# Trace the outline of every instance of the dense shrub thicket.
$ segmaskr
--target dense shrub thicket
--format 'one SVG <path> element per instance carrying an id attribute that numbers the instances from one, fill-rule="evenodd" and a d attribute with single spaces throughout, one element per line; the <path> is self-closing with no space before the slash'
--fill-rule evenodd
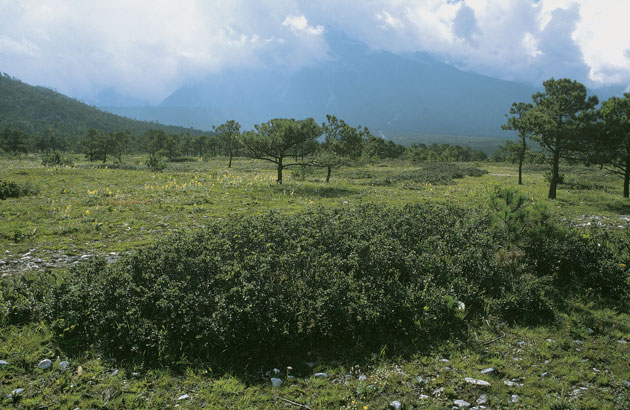
<path id="1" fill-rule="evenodd" d="M 494 229 L 487 214 L 445 205 L 425 204 L 394 208 L 376 206 L 336 209 L 315 209 L 292 216 L 274 214 L 219 221 L 200 232 L 172 236 L 109 267 L 99 260 L 56 279 L 22 277 L 6 280 L 0 306 L 0 319 L 6 324 L 47 318 L 66 340 L 95 344 L 114 357 L 171 363 L 182 358 L 199 358 L 214 363 L 251 361 L 308 351 L 320 352 L 412 344 L 450 337 L 478 315 L 498 315 L 509 321 L 536 323 L 553 317 L 554 300 L 575 295 L 622 300 L 628 296 L 627 249 L 628 237 L 613 237 L 608 233 L 590 234 L 558 228 L 540 218 L 523 222 L 518 242 L 507 246 L 499 230 Z"/>
<path id="2" fill-rule="evenodd" d="M 23 196 L 30 195 L 37 193 L 37 190 L 33 187 L 29 185 L 22 185 L 12 181 L 0 181 L 0 201 L 9 198 L 15 198 Z"/>

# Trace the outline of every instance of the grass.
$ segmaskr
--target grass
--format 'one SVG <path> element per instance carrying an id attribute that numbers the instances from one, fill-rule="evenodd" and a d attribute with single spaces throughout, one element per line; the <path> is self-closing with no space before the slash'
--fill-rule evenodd
<path id="1" fill-rule="evenodd" d="M 0 368 L 0 407 L 24 408 L 293 408 L 385 409 L 396 399 L 406 408 L 449 408 L 457 398 L 473 404 L 484 393 L 490 408 L 630 408 L 630 353 L 630 330 L 629 314 L 572 302 L 556 323 L 543 327 L 506 326 L 495 321 L 479 322 L 465 339 L 452 341 L 428 351 L 409 346 L 409 355 L 393 358 L 385 348 L 368 359 L 336 359 L 312 357 L 313 368 L 304 363 L 276 363 L 284 385 L 276 389 L 270 385 L 273 369 L 249 369 L 231 374 L 218 374 L 201 363 L 181 363 L 174 367 L 149 369 L 116 362 L 95 352 L 79 352 L 67 358 L 46 324 L 0 328 L 0 359 L 10 363 Z M 377 203 L 394 206 L 423 201 L 446 201 L 468 206 L 485 204 L 494 185 L 516 186 L 516 166 L 503 164 L 476 164 L 489 173 L 478 177 L 464 177 L 444 186 L 407 180 L 431 163 L 415 166 L 402 162 L 366 164 L 334 170 L 330 184 L 324 184 L 325 169 L 303 175 L 287 172 L 284 185 L 275 185 L 275 170 L 265 163 L 237 158 L 230 170 L 223 159 L 171 164 L 166 172 L 154 173 L 143 167 L 143 157 L 126 157 L 124 169 L 92 168 L 76 156 L 74 168 L 44 168 L 37 157 L 25 157 L 20 160 L 0 159 L 0 179 L 37 187 L 38 194 L 0 201 L 0 265 L 2 274 L 17 274 L 24 269 L 63 268 L 93 254 L 112 256 L 137 249 L 170 232 L 203 227 L 209 220 L 272 212 L 292 213 L 313 206 L 342 206 L 346 204 Z M 602 224 L 616 229 L 629 225 L 622 217 L 630 214 L 630 202 L 621 198 L 621 179 L 595 168 L 565 165 L 566 183 L 559 188 L 557 201 L 546 201 L 547 184 L 541 166 L 525 167 L 524 184 L 519 190 L 534 200 L 546 202 L 552 214 L 570 225 Z M 485 380 L 493 384 L 486 388 L 466 383 L 466 376 Z M 54 361 L 52 370 L 37 369 L 37 363 L 47 357 Z M 63 360 L 70 360 L 70 369 L 63 371 L 56 366 Z M 26 389 L 15 399 L 6 398 L 16 388 Z M 313 378 L 315 372 L 327 372 L 327 379 Z M 479 370 L 490 367 L 497 371 L 483 376 Z M 503 382 L 523 383 L 522 387 L 508 386 Z M 387 177 L 389 184 L 373 183 Z M 516 404 L 511 402 L 513 393 L 519 396 Z M 428 381 L 419 384 L 418 375 Z"/>

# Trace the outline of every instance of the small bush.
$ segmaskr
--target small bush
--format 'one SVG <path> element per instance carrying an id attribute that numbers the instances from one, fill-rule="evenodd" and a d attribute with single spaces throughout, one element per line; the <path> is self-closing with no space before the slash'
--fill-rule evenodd
<path id="1" fill-rule="evenodd" d="M 168 158 L 167 162 L 178 163 L 193 162 L 197 162 L 197 158 L 193 157 L 188 157 L 185 156 L 181 157 L 176 157 Z"/>
<path id="2" fill-rule="evenodd" d="M 33 273 L 29 272 L 21 275 L 6 277 L 0 283 L 0 324 L 5 325 L 20 325 L 41 319 L 45 316 L 47 303 L 50 299 L 50 293 L 55 284 L 55 278 L 49 273 Z"/>
<path id="3" fill-rule="evenodd" d="M 38 190 L 30 185 L 21 185 L 11 181 L 0 181 L 0 200 L 4 200 L 8 198 L 16 198 L 24 196 L 36 194 Z"/>
<path id="4" fill-rule="evenodd" d="M 72 160 L 68 157 L 62 156 L 57 152 L 52 152 L 54 153 L 47 154 L 43 156 L 41 161 L 42 165 L 51 167 L 56 166 L 72 166 L 73 164 Z"/>
<path id="5" fill-rule="evenodd" d="M 145 163 L 152 171 L 157 172 L 164 171 L 162 170 L 166 169 L 166 164 L 162 157 L 161 157 L 157 155 L 150 155 L 146 161 Z"/>
<path id="6" fill-rule="evenodd" d="M 468 176 L 476 177 L 487 173 L 488 171 L 475 167 L 449 163 L 431 163 L 419 168 L 409 171 L 387 175 L 373 179 L 368 183 L 371 185 L 389 185 L 397 183 L 404 183 L 406 188 L 414 189 L 414 185 L 424 185 L 428 184 L 435 185 L 449 185 L 454 183 L 454 180 Z"/>

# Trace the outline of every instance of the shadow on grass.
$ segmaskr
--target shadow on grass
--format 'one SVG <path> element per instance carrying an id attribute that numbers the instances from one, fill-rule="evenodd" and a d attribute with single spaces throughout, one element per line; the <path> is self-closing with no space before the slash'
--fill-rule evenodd
<path id="1" fill-rule="evenodd" d="M 355 190 L 329 185 L 308 185 L 300 184 L 298 185 L 274 185 L 273 187 L 274 193 L 284 195 L 298 196 L 318 198 L 332 198 L 345 197 L 359 193 Z"/>
<path id="2" fill-rule="evenodd" d="M 616 213 L 626 215 L 630 214 L 630 200 L 625 199 L 626 203 L 620 202 L 613 203 L 611 204 L 609 203 L 605 205 L 605 209 Z"/>

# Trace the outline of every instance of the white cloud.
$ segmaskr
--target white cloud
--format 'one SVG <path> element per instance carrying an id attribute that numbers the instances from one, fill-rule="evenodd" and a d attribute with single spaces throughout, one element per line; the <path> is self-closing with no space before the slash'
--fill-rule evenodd
<path id="1" fill-rule="evenodd" d="M 282 22 L 283 26 L 288 27 L 294 32 L 304 33 L 308 35 L 321 35 L 324 31 L 324 27 L 320 25 L 314 26 L 310 26 L 305 16 L 301 15 L 299 16 L 289 16 Z"/>
<path id="2" fill-rule="evenodd" d="M 112 87 L 121 93 L 158 102 L 181 85 L 229 67 L 275 65 L 290 70 L 327 58 L 326 32 L 340 31 L 374 48 L 399 53 L 425 51 L 465 69 L 496 77 L 537 83 L 551 76 L 569 76 L 593 85 L 613 83 L 630 83 L 630 26 L 626 22 L 630 7 L 628 0 L 422 0 L 320 0 L 313 2 L 294 0 L 225 1 L 181 0 L 175 3 L 169 0 L 109 0 L 105 2 L 69 0 L 0 0 L 0 70 L 29 82 L 48 85 L 75 96 L 93 96 L 104 88 Z"/>

